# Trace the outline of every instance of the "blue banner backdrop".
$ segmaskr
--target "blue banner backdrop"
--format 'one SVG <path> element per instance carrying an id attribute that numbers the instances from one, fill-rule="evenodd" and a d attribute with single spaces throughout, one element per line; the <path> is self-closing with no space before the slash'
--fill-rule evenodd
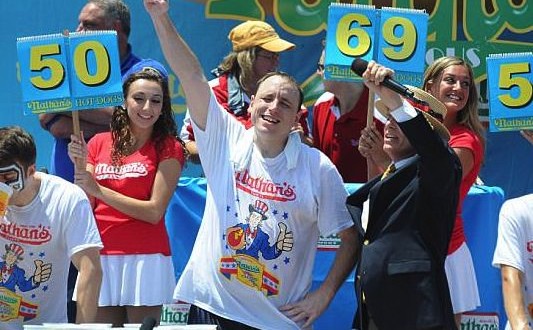
<path id="1" fill-rule="evenodd" d="M 172 18 L 201 61 L 207 75 L 231 49 L 226 36 L 232 27 L 246 19 L 264 19 L 273 25 L 281 36 L 295 42 L 297 48 L 282 55 L 280 68 L 290 73 L 300 82 L 306 94 L 306 105 L 311 106 L 322 90 L 320 81 L 314 73 L 325 36 L 328 4 L 334 0 L 316 0 L 312 6 L 301 0 L 263 0 L 250 3 L 232 0 L 173 0 L 171 7 Z M 503 1 L 493 13 L 472 10 L 473 3 L 465 7 L 458 6 L 458 1 L 439 2 L 419 0 L 414 2 L 417 8 L 426 8 L 430 12 L 426 64 L 443 55 L 455 55 L 467 58 L 473 64 L 476 74 L 476 81 L 481 84 L 481 114 L 487 115 L 485 53 L 530 51 L 533 44 L 533 25 L 523 26 L 524 18 L 533 16 L 533 7 L 524 3 L 519 6 Z M 27 129 L 37 140 L 38 152 L 37 167 L 48 167 L 52 141 L 50 134 L 41 128 L 35 115 L 23 116 L 23 110 L 16 47 L 17 37 L 59 33 L 66 29 L 75 30 L 80 9 L 85 5 L 85 0 L 9 0 L 0 2 L 0 9 L 4 17 L 0 25 L 1 30 L 0 41 L 3 46 L 1 67 L 0 94 L 3 104 L 0 126 L 19 125 Z M 533 191 L 533 148 L 516 132 L 488 133 L 485 164 L 481 177 L 487 184 L 502 187 L 510 198 Z M 164 61 L 153 27 L 141 1 L 125 0 L 131 9 L 132 29 L 130 40 L 136 55 Z M 174 112 L 180 126 L 185 110 L 185 101 L 175 76 L 171 74 L 170 81 Z M 389 6 L 410 7 L 413 1 L 390 0 L 386 1 L 341 1 L 344 2 Z M 198 167 L 188 166 L 185 170 L 186 175 L 194 176 L 201 172 Z M 481 29 L 472 29 L 474 21 L 489 27 Z M 495 25 L 501 26 L 501 30 L 495 31 Z M 487 17 L 478 17 L 482 12 Z"/>

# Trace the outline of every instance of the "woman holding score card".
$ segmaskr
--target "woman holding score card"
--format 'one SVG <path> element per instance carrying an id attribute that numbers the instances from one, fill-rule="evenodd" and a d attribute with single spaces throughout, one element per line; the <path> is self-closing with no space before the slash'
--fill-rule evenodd
<path id="1" fill-rule="evenodd" d="M 172 302 L 172 291 L 175 281 L 167 233 L 163 221 L 166 208 L 176 186 L 184 161 L 184 150 L 177 136 L 177 131 L 171 108 L 168 86 L 168 74 L 161 64 L 152 60 L 142 60 L 131 68 L 124 76 L 124 92 L 125 104 L 114 109 L 111 125 L 111 132 L 96 134 L 87 145 L 77 136 L 72 135 L 72 141 L 69 145 L 69 155 L 73 161 L 81 159 L 86 165 L 86 170 L 76 168 L 75 183 L 83 188 L 92 201 L 95 216 L 104 244 L 102 255 L 103 278 L 96 321 L 120 327 L 125 323 L 140 323 L 147 315 L 159 321 L 163 304 Z"/>

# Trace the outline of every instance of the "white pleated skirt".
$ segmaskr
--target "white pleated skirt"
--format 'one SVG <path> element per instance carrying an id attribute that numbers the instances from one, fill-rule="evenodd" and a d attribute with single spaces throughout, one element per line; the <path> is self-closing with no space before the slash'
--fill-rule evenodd
<path id="1" fill-rule="evenodd" d="M 475 271 L 471 254 L 467 244 L 463 242 L 463 244 L 454 252 L 446 257 L 445 267 L 454 314 L 457 314 L 474 310 L 480 305 L 480 300 Z"/>
<path id="2" fill-rule="evenodd" d="M 102 270 L 103 274 L 99 302 L 99 307 L 110 306 L 154 306 L 171 303 L 173 302 L 173 293 L 176 283 L 173 265 L 171 257 L 160 254 L 138 254 L 136 255 L 101 255 Z M 75 292 L 73 298 L 75 301 Z"/>

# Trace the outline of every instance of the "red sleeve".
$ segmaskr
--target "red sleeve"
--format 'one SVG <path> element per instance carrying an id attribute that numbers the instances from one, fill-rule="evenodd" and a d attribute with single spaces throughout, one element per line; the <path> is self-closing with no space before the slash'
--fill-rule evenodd
<path id="1" fill-rule="evenodd" d="M 189 141 L 195 141 L 195 138 L 193 128 L 191 123 L 188 123 L 186 129 L 189 135 Z"/>
<path id="2" fill-rule="evenodd" d="M 98 158 L 101 152 L 106 149 L 110 155 L 112 148 L 111 133 L 107 132 L 105 133 L 100 133 L 93 136 L 89 141 L 87 145 L 87 149 L 88 153 L 87 158 L 87 163 L 93 165 L 94 165 L 98 162 Z M 110 140 L 106 142 L 110 145 L 106 148 L 104 145 L 107 139 Z"/>
<path id="3" fill-rule="evenodd" d="M 303 129 L 304 133 L 305 136 L 309 136 L 310 132 L 309 126 L 308 123 L 308 117 L 309 113 L 307 109 L 307 108 L 302 105 L 301 111 L 301 115 L 299 121 Z"/>
<path id="4" fill-rule="evenodd" d="M 223 76 L 218 77 L 218 84 L 210 86 L 219 104 L 227 111 L 229 110 L 228 103 L 228 97 L 227 76 L 225 75 L 221 75 Z"/>
<path id="5" fill-rule="evenodd" d="M 455 148 L 462 148 L 470 150 L 472 152 L 474 159 L 474 163 L 478 163 L 482 161 L 483 157 L 483 147 L 477 135 L 471 131 L 463 127 L 456 127 L 451 130 L 451 137 L 449 143 L 450 147 Z"/>
<path id="6" fill-rule="evenodd" d="M 160 153 L 159 158 L 160 161 L 172 158 L 177 159 L 181 166 L 183 167 L 185 161 L 184 158 L 184 153 L 183 148 L 180 142 L 176 138 L 172 137 L 167 137 L 164 142 L 163 147 Z"/>

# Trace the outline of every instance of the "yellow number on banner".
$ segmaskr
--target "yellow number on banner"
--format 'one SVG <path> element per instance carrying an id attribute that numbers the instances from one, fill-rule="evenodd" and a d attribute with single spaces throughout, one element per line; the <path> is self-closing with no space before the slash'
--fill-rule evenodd
<path id="1" fill-rule="evenodd" d="M 106 48 L 100 42 L 94 41 L 89 41 L 78 44 L 74 52 L 74 59 L 73 59 L 75 71 L 80 81 L 87 86 L 97 86 L 106 82 L 110 74 L 110 59 Z M 89 73 L 86 61 L 88 51 L 94 52 L 96 63 L 96 68 L 97 70 L 93 76 L 90 72 Z"/>
<path id="2" fill-rule="evenodd" d="M 531 68 L 528 62 L 524 62 L 520 63 L 516 63 L 502 64 L 500 68 L 499 83 L 499 89 L 509 89 L 514 86 L 517 86 L 520 92 L 518 97 L 514 98 L 507 94 L 499 95 L 498 97 L 502 104 L 511 108 L 520 108 L 525 106 L 531 101 L 533 94 L 533 90 L 532 83 L 524 77 L 512 77 L 513 74 L 530 73 Z"/>
<path id="3" fill-rule="evenodd" d="M 403 17 L 393 17 L 384 22 L 382 29 L 382 34 L 385 42 L 394 47 L 385 47 L 383 49 L 384 55 L 388 58 L 395 61 L 402 61 L 407 59 L 412 56 L 415 50 L 417 42 L 417 31 L 412 21 Z M 395 30 L 401 27 L 403 29 L 403 33 L 399 37 L 395 35 Z M 398 52 L 395 47 L 401 46 L 401 48 Z"/>
<path id="4" fill-rule="evenodd" d="M 38 89 L 45 90 L 53 89 L 59 86 L 63 82 L 65 75 L 65 71 L 63 65 L 58 60 L 51 58 L 45 58 L 46 56 L 53 55 L 57 55 L 61 53 L 59 44 L 50 44 L 46 45 L 39 45 L 31 48 L 30 57 L 30 71 L 41 71 L 47 68 L 50 70 L 50 76 L 47 80 L 40 76 L 35 76 L 30 78 L 31 83 Z"/>
<path id="5" fill-rule="evenodd" d="M 363 28 L 351 28 L 352 23 L 357 22 L 361 26 L 370 26 L 371 24 L 370 20 L 364 15 L 352 13 L 344 16 L 339 21 L 336 33 L 336 39 L 339 50 L 344 54 L 348 56 L 359 57 L 363 56 L 370 50 L 371 44 L 371 39 L 368 33 Z M 358 43 L 356 47 L 350 47 L 349 42 L 352 37 L 358 38 Z"/>

